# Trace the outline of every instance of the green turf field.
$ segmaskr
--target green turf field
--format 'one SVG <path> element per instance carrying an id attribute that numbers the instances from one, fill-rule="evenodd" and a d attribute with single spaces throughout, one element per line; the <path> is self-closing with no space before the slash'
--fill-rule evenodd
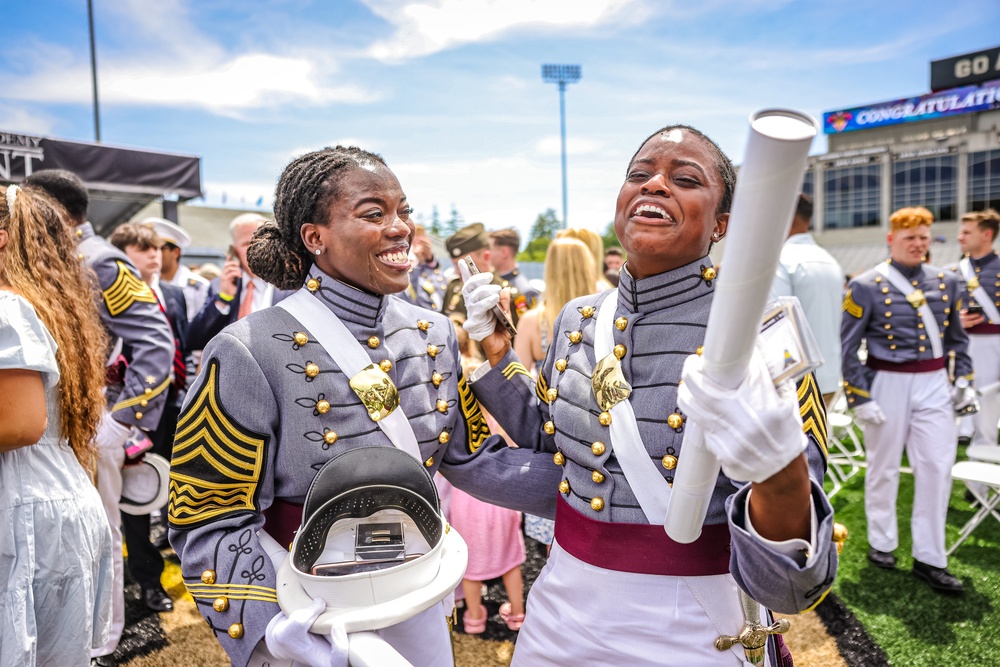
<path id="1" fill-rule="evenodd" d="M 841 557 L 840 568 L 834 591 L 863 624 L 871 637 L 887 654 L 892 664 L 907 667 L 938 667 L 944 665 L 959 665 L 971 667 L 992 667 L 1000 665 L 1000 523 L 989 516 L 950 558 L 949 570 L 963 581 L 966 591 L 964 597 L 950 598 L 937 594 L 910 574 L 912 564 L 909 519 L 912 508 L 913 480 L 912 475 L 902 474 L 898 506 L 900 545 L 896 552 L 900 564 L 895 571 L 881 570 L 868 565 L 862 470 L 832 499 L 837 521 L 849 527 L 850 535 Z M 973 512 L 964 498 L 964 484 L 954 485 L 949 511 L 946 544 L 950 546 Z M 965 458 L 961 447 L 958 459 Z"/>

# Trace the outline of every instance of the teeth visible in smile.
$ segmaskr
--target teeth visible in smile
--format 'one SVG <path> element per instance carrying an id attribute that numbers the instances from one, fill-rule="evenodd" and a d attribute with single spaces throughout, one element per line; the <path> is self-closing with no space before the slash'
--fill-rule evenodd
<path id="1" fill-rule="evenodd" d="M 406 252 L 400 251 L 396 251 L 387 253 L 379 255 L 381 259 L 389 263 L 402 264 L 408 262 L 408 256 Z"/>
<path id="2" fill-rule="evenodd" d="M 644 204 L 636 208 L 634 215 L 640 215 L 644 213 L 650 213 L 666 219 L 670 219 L 669 214 L 663 209 L 657 206 L 649 204 Z"/>

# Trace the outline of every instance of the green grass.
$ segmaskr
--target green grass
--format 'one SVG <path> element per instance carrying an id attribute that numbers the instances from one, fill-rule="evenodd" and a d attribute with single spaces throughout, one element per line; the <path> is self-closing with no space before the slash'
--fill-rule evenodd
<path id="1" fill-rule="evenodd" d="M 883 648 L 893 665 L 904 667 L 938 667 L 944 665 L 992 667 L 1000 664 L 1000 522 L 989 516 L 949 559 L 949 570 L 964 582 L 965 596 L 955 598 L 938 595 L 910 573 L 912 562 L 909 524 L 913 497 L 913 477 L 902 474 L 898 504 L 900 544 L 895 553 L 899 562 L 896 571 L 880 570 L 869 565 L 866 558 L 867 544 L 862 471 L 850 480 L 832 500 L 837 521 L 846 525 L 850 533 L 842 555 L 834 591 L 856 615 L 876 643 Z M 946 545 L 952 545 L 961 528 L 974 513 L 964 498 L 965 485 L 957 482 L 953 488 L 948 516 Z M 965 458 L 960 447 L 959 460 Z"/>

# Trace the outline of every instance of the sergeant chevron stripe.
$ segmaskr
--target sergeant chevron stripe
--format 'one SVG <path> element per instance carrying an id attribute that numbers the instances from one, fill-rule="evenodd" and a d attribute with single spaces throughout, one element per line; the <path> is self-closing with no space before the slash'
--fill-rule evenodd
<path id="1" fill-rule="evenodd" d="M 466 382 L 464 377 L 460 377 L 458 383 L 459 404 L 466 423 L 469 453 L 474 453 L 491 435 L 489 426 L 485 419 L 479 404 Z"/>
<path id="2" fill-rule="evenodd" d="M 539 371 L 536 383 L 536 394 L 540 400 L 547 404 L 550 402 L 547 397 L 548 385 L 543 372 Z"/>
<path id="3" fill-rule="evenodd" d="M 848 289 L 846 292 L 843 300 L 842 311 L 847 313 L 856 319 L 860 319 L 863 314 L 863 308 L 854 301 L 852 295 L 852 289 Z"/>
<path id="4" fill-rule="evenodd" d="M 804 432 L 814 436 L 824 455 L 828 456 L 828 428 L 825 405 L 814 375 L 811 373 L 803 378 L 797 389 L 797 393 Z"/>
<path id="5" fill-rule="evenodd" d="M 502 372 L 503 375 L 509 382 L 515 375 L 520 374 L 531 377 L 530 373 L 527 370 L 520 362 L 511 362 Z"/>
<path id="6" fill-rule="evenodd" d="M 171 468 L 169 519 L 172 525 L 188 528 L 200 525 L 220 515 L 236 512 L 257 510 L 258 485 L 263 468 L 268 438 L 243 427 L 227 414 L 222 407 L 218 382 L 219 360 L 211 359 L 202 388 L 179 420 L 175 440 Z"/>
<path id="7" fill-rule="evenodd" d="M 135 302 L 157 303 L 157 299 L 148 285 L 134 275 L 124 262 L 118 260 L 119 273 L 112 285 L 102 293 L 105 302 L 111 316 L 115 317 L 126 310 Z"/>
<path id="8" fill-rule="evenodd" d="M 225 597 L 229 599 L 242 600 L 250 600 L 270 602 L 277 602 L 276 589 L 253 585 L 231 584 L 204 584 L 199 581 L 191 582 L 185 581 L 185 585 L 189 593 L 195 598 L 212 598 Z"/>

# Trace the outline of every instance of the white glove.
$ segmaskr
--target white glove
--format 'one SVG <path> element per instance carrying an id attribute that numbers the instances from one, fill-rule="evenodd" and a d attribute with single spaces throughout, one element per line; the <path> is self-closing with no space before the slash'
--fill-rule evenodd
<path id="1" fill-rule="evenodd" d="M 968 380 L 961 384 L 957 381 L 952 391 L 952 400 L 954 409 L 956 414 L 960 414 L 978 412 L 978 404 L 973 411 L 972 406 L 977 403 L 978 395 L 974 387 L 968 385 Z"/>
<path id="2" fill-rule="evenodd" d="M 290 617 L 280 612 L 269 622 L 265 632 L 265 642 L 269 651 L 276 658 L 304 663 L 313 667 L 348 667 L 348 641 L 343 626 L 335 625 L 329 638 L 311 633 L 309 629 L 315 621 L 326 609 L 327 605 L 323 599 L 317 597 L 310 606 L 293 612 Z"/>
<path id="3" fill-rule="evenodd" d="M 476 341 L 481 341 L 493 333 L 498 323 L 491 309 L 499 303 L 501 287 L 493 284 L 493 274 L 488 272 L 473 275 L 466 279 L 462 289 L 467 315 L 463 327 L 468 333 L 470 338 Z"/>
<path id="4" fill-rule="evenodd" d="M 130 435 L 133 427 L 125 425 L 113 419 L 110 414 L 105 413 L 101 420 L 95 441 L 99 449 L 123 448 Z"/>
<path id="5" fill-rule="evenodd" d="M 854 412 L 856 421 L 860 422 L 864 426 L 875 426 L 883 424 L 886 420 L 885 415 L 878 403 L 872 400 L 855 408 Z"/>
<path id="6" fill-rule="evenodd" d="M 704 359 L 694 354 L 686 359 L 682 374 L 683 381 L 678 390 L 678 405 L 704 433 L 706 446 L 719 461 L 726 476 L 737 481 L 762 482 L 783 469 L 802 453 L 807 445 L 794 386 L 789 381 L 776 388 L 759 351 L 755 349 L 751 358 L 747 378 L 734 390 L 726 389 L 704 374 Z"/>

